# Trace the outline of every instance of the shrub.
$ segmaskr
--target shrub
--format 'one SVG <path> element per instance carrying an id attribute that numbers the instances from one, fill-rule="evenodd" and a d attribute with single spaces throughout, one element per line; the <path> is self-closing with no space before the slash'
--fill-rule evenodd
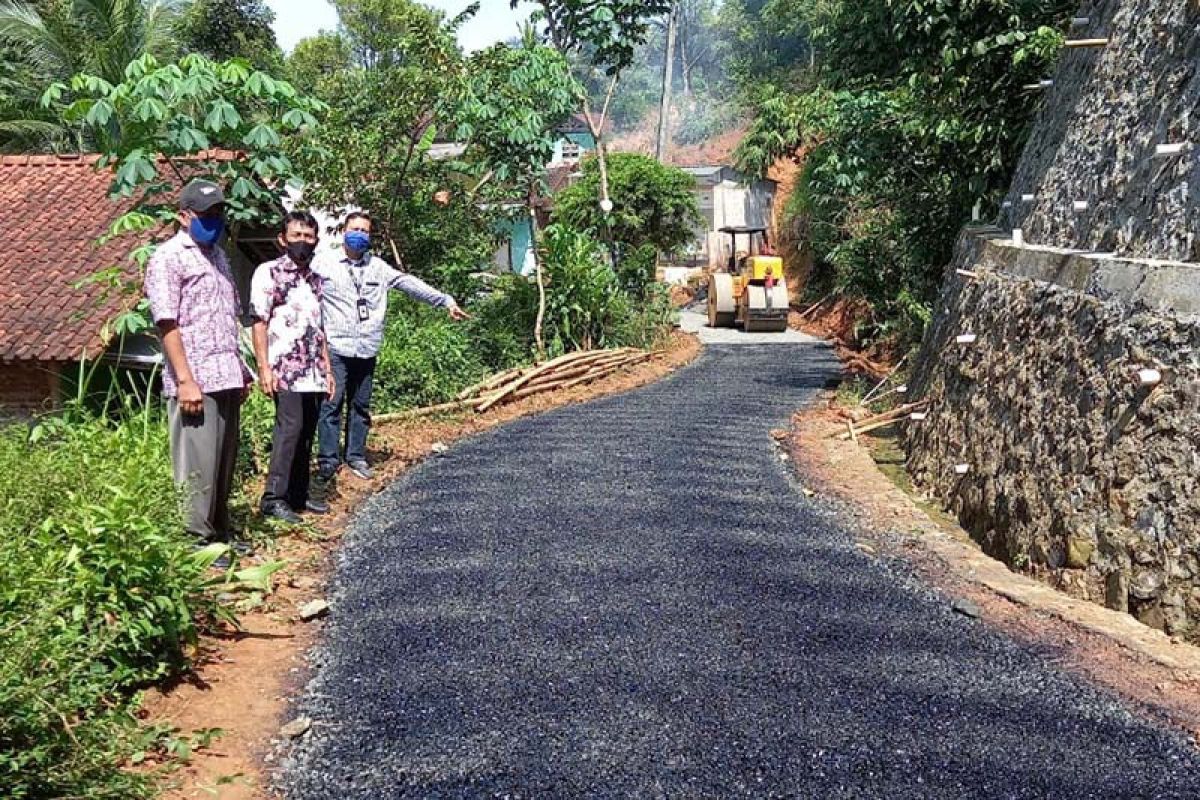
<path id="1" fill-rule="evenodd" d="M 149 791 L 147 782 L 118 769 L 139 735 L 125 692 L 184 666 L 186 648 L 197 640 L 199 622 L 220 612 L 209 595 L 205 564 L 194 556 L 182 528 L 180 498 L 171 478 L 165 428 L 155 414 L 145 412 L 116 422 L 80 414 L 46 421 L 32 438 L 27 427 L 14 424 L 0 430 L 0 471 L 13 477 L 0 504 L 0 732 L 0 796 L 17 798 L 61 796 L 138 797 Z"/>
<path id="2" fill-rule="evenodd" d="M 443 310 L 419 306 L 407 298 L 394 302 L 376 367 L 372 406 L 381 413 L 448 402 L 461 390 L 485 377 L 488 370 L 470 338 L 468 328 L 449 319 Z"/>
<path id="3" fill-rule="evenodd" d="M 661 343 L 673 324 L 674 313 L 661 286 L 641 287 L 635 296 L 624 289 L 628 285 L 605 264 L 604 247 L 591 236 L 563 225 L 550 225 L 542 234 L 540 253 L 543 262 L 547 295 L 547 313 L 543 328 L 551 356 L 578 349 L 625 346 L 651 347 Z M 502 275 L 495 283 L 489 296 L 473 307 L 472 334 L 489 369 L 501 369 L 530 361 L 534 348 L 532 333 L 537 310 L 538 295 L 535 283 L 518 275 Z M 632 258 L 622 263 L 636 264 Z"/>
<path id="4" fill-rule="evenodd" d="M 612 153 L 608 159 L 610 194 L 615 207 L 610 214 L 604 214 L 599 205 L 599 170 L 597 161 L 593 156 L 582 163 L 582 179 L 555 196 L 554 221 L 605 239 L 610 236 L 624 260 L 633 253 L 638 260 L 629 276 L 645 276 L 645 254 L 652 251 L 671 254 L 693 241 L 702 222 L 696 197 L 694 179 L 685 171 L 662 165 L 653 157 L 631 153 Z"/>

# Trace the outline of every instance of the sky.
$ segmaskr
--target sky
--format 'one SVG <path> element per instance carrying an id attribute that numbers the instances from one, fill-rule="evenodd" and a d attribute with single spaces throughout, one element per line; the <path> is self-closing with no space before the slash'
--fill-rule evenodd
<path id="1" fill-rule="evenodd" d="M 274 28 L 279 44 L 288 53 L 299 40 L 316 34 L 322 30 L 333 30 L 337 24 L 337 15 L 328 0 L 266 0 L 276 17 Z M 468 52 L 486 47 L 499 41 L 505 41 L 518 35 L 518 23 L 528 17 L 531 6 L 528 2 L 516 11 L 511 10 L 509 0 L 481 0 L 481 10 L 460 32 L 460 42 Z M 447 12 L 449 18 L 469 6 L 470 0 L 422 0 L 427 4 Z"/>

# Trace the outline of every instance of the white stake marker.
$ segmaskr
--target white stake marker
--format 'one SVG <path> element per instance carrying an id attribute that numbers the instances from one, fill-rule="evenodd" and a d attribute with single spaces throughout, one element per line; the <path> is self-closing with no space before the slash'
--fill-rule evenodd
<path id="1" fill-rule="evenodd" d="M 1089 208 L 1089 201 L 1080 201 L 1078 200 L 1073 202 L 1073 211 L 1076 213 L 1082 213 L 1086 212 Z"/>
<path id="2" fill-rule="evenodd" d="M 1156 147 L 1155 157 L 1170 157 L 1179 155 L 1186 151 L 1188 147 L 1188 143 L 1182 141 L 1181 143 L 1161 144 Z"/>
<path id="3" fill-rule="evenodd" d="M 959 475 L 965 475 L 969 473 L 971 468 L 969 464 L 959 464 L 954 467 L 955 473 Z"/>
<path id="4" fill-rule="evenodd" d="M 1163 378 L 1162 371 L 1151 368 L 1138 370 L 1138 380 L 1141 386 L 1147 387 L 1159 385 Z"/>
<path id="5" fill-rule="evenodd" d="M 1023 230 L 1019 228 L 1015 228 L 1012 232 L 1012 240 L 1013 244 L 1019 247 L 1023 247 L 1025 243 L 1023 232 Z"/>
<path id="6" fill-rule="evenodd" d="M 923 412 L 915 412 L 910 415 L 910 420 L 917 422 L 923 421 L 927 419 L 927 413 Z"/>
<path id="7" fill-rule="evenodd" d="M 977 340 L 977 335 L 973 334 L 964 334 L 956 337 L 956 342 L 959 344 L 974 344 Z"/>

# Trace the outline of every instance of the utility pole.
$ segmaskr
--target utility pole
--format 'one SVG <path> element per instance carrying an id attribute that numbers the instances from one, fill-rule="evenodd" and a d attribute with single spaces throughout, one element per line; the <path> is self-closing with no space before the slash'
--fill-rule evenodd
<path id="1" fill-rule="evenodd" d="M 668 136 L 670 124 L 669 118 L 672 92 L 674 57 L 678 26 L 678 19 L 680 11 L 678 1 L 672 7 L 668 16 L 667 41 L 664 62 L 663 85 L 656 150 L 656 156 L 659 161 L 665 163 Z"/>

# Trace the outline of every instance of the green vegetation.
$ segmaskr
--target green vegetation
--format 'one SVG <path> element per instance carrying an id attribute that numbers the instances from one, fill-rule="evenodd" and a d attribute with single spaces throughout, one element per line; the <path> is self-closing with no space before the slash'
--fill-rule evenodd
<path id="1" fill-rule="evenodd" d="M 46 418 L 33 429 L 17 423 L 0 428 L 0 468 L 13 477 L 0 504 L 0 673 L 0 796 L 15 798 L 81 797 L 126 799 L 153 795 L 153 775 L 128 772 L 122 767 L 153 751 L 163 757 L 173 745 L 164 731 L 143 728 L 137 720 L 131 690 L 185 669 L 200 631 L 232 616 L 216 596 L 240 585 L 262 590 L 272 567 L 222 574 L 209 568 L 223 548 L 196 551 L 182 530 L 180 497 L 171 477 L 165 427 L 155 406 L 133 397 L 118 410 L 99 414 L 87 410 L 82 398 L 61 416 Z"/>
<path id="2" fill-rule="evenodd" d="M 975 1 L 950 8 L 919 2 L 811 0 L 791 3 L 730 3 L 730 19 L 737 19 L 739 41 L 756 45 L 741 50 L 735 71 L 745 97 L 754 101 L 758 115 L 738 154 L 743 168 L 760 175 L 776 160 L 802 154 L 803 176 L 789 207 L 790 229 L 804 229 L 816 264 L 813 294 L 835 291 L 868 299 L 875 311 L 873 336 L 896 335 L 909 342 L 918 338 L 927 320 L 956 235 L 978 201 L 985 215 L 996 210 L 1026 138 L 1037 101 L 1022 87 L 1044 76 L 1058 54 L 1062 27 L 1076 5 L 1065 0 Z M 782 39 L 811 56 L 811 68 L 793 61 L 774 62 L 780 50 L 762 44 Z M 758 53 L 770 53 L 767 63 L 758 63 Z"/>
<path id="3" fill-rule="evenodd" d="M 90 279 L 132 295 L 159 231 L 174 217 L 173 194 L 180 181 L 203 174 L 225 184 L 234 225 L 273 224 L 279 213 L 279 191 L 304 176 L 307 202 L 327 207 L 362 206 L 373 211 L 379 252 L 462 299 L 474 316 L 469 323 L 453 324 L 444 313 L 396 297 L 377 371 L 375 410 L 383 412 L 443 402 L 489 373 L 578 348 L 661 345 L 675 315 L 664 293 L 648 286 L 648 271 L 615 273 L 610 264 L 610 227 L 623 251 L 643 255 L 677 246 L 696 209 L 678 177 L 652 163 L 614 160 L 614 179 L 624 198 L 610 221 L 579 211 L 579 228 L 559 221 L 542 231 L 537 246 L 541 282 L 510 274 L 479 281 L 496 248 L 499 224 L 517 205 L 523 217 L 539 211 L 556 128 L 587 94 L 571 64 L 620 72 L 649 28 L 650 4 L 605 1 L 613 17 L 582 15 L 580 3 L 546 3 L 560 34 L 543 44 L 532 30 L 517 47 L 497 47 L 466 58 L 456 43 L 457 28 L 474 10 L 454 19 L 411 0 L 337 0 L 342 26 L 303 43 L 285 61 L 270 34 L 270 13 L 260 0 L 135 1 L 107 4 L 0 0 L 0 151 L 97 151 L 114 176 L 110 194 L 136 203 L 106 235 L 131 237 L 130 266 L 102 265 Z M 189 670 L 200 634 L 235 619 L 228 595 L 242 589 L 248 602 L 268 591 L 272 564 L 247 570 L 211 568 L 223 548 L 196 550 L 182 530 L 181 497 L 171 478 L 164 420 L 143 379 L 124 400 L 124 382 L 81 367 L 76 398 L 63 413 L 0 428 L 0 470 L 18 477 L 0 507 L 0 797 L 141 798 L 155 795 L 157 774 L 132 768 L 152 756 L 160 763 L 205 743 L 216 731 L 174 736 L 137 720 L 137 690 Z M 266 465 L 274 408 L 256 392 L 244 406 L 236 511 L 245 514 L 246 494 Z M 139 331 L 149 325 L 144 305 L 106 325 L 113 337 Z M 461 156 L 430 158 L 434 142 L 457 135 L 467 146 Z M 587 203 L 598 209 L 595 167 L 589 167 Z M 238 159 L 212 158 L 211 149 L 237 150 Z"/>
<path id="4" fill-rule="evenodd" d="M 582 164 L 582 178 L 556 196 L 554 213 L 556 221 L 611 241 L 619 253 L 618 270 L 625 287 L 637 294 L 652 281 L 658 254 L 673 254 L 694 239 L 696 230 L 702 223 L 696 200 L 694 179 L 684 171 L 663 165 L 653 158 L 641 154 L 615 153 L 608 158 L 608 180 L 615 200 L 612 213 L 604 213 L 600 206 L 600 178 L 598 161 L 591 157 Z"/>

